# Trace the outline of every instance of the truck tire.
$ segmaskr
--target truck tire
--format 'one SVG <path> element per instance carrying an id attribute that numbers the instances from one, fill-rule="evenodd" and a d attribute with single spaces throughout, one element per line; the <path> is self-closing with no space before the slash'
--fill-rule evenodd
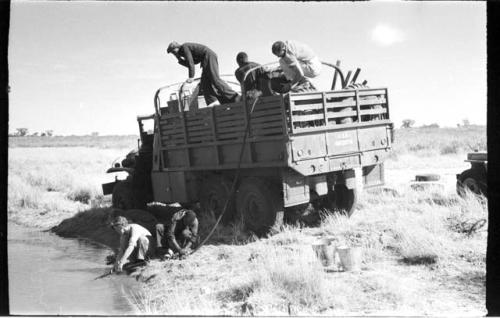
<path id="1" fill-rule="evenodd" d="M 119 181 L 115 186 L 113 190 L 112 197 L 112 207 L 121 209 L 125 210 L 132 209 L 134 204 L 134 200 L 132 190 L 132 186 L 130 182 L 126 181 Z"/>
<path id="2" fill-rule="evenodd" d="M 330 189 L 326 197 L 326 207 L 331 210 L 338 211 L 345 214 L 349 217 L 353 214 L 357 201 L 357 189 L 348 189 L 344 184 L 338 184 L 334 186 L 333 192 Z"/>
<path id="3" fill-rule="evenodd" d="M 469 189 L 472 192 L 479 195 L 482 194 L 486 194 L 487 190 L 486 179 L 486 174 L 478 169 L 469 169 L 462 172 L 457 178 L 457 193 L 461 196 L 465 196 L 465 189 Z"/>
<path id="4" fill-rule="evenodd" d="M 236 209 L 239 217 L 241 217 L 246 228 L 259 236 L 266 235 L 273 226 L 281 226 L 283 223 L 284 210 L 283 201 L 280 191 L 267 182 L 258 178 L 251 177 L 243 180 L 238 190 L 236 201 Z"/>
<path id="5" fill-rule="evenodd" d="M 201 185 L 200 202 L 201 213 L 213 214 L 214 218 L 218 218 L 223 209 L 226 202 L 229 199 L 231 187 L 231 182 L 225 178 L 217 176 L 212 176 L 205 180 Z M 234 219 L 235 201 L 233 197 L 227 207 L 223 217 L 221 219 L 222 224 L 228 224 Z"/>

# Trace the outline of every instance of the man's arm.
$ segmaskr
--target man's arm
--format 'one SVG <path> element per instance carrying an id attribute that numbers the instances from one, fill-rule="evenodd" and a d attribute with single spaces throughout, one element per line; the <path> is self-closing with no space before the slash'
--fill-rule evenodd
<path id="1" fill-rule="evenodd" d="M 189 71 L 188 75 L 190 79 L 191 78 L 194 78 L 195 74 L 195 69 L 194 62 L 192 56 L 192 54 L 190 50 L 186 45 L 182 45 L 182 49 L 184 53 L 184 57 L 185 59 L 182 64 L 180 61 L 178 62 L 187 67 L 188 67 Z"/>
<path id="2" fill-rule="evenodd" d="M 190 229 L 191 233 L 191 235 L 190 240 L 189 240 L 184 248 L 184 249 L 188 250 L 187 249 L 191 248 L 192 245 L 196 243 L 198 236 L 198 221 L 196 218 L 193 225 Z"/>
<path id="3" fill-rule="evenodd" d="M 170 242 L 171 242 L 176 252 L 179 252 L 181 249 L 175 237 L 175 229 L 177 224 L 177 220 L 173 219 L 170 225 L 169 226 L 167 237 L 169 241 Z"/>
<path id="4" fill-rule="evenodd" d="M 234 72 L 236 78 L 240 84 L 244 84 L 242 83 L 243 79 L 243 71 L 242 73 L 241 68 L 238 68 L 235 72 L 235 74 Z"/>
<path id="5" fill-rule="evenodd" d="M 120 243 L 119 247 L 118 252 L 115 259 L 116 261 L 116 262 L 122 257 L 123 253 L 126 248 L 126 245 L 125 234 L 121 234 L 120 237 Z"/>

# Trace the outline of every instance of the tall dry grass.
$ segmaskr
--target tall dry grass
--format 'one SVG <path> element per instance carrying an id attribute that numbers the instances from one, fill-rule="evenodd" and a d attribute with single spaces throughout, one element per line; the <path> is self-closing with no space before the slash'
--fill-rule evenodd
<path id="1" fill-rule="evenodd" d="M 390 155 L 391 158 L 396 158 L 401 155 L 410 154 L 429 157 L 436 156 L 472 152 L 476 150 L 481 151 L 486 151 L 487 147 L 486 126 L 471 126 L 466 127 L 452 128 L 421 128 L 399 129 L 395 129 L 395 141 L 393 145 L 393 150 Z"/>
<path id="2" fill-rule="evenodd" d="M 104 174 L 111 165 L 112 161 L 126 153 L 128 149 L 99 149 L 81 147 L 65 148 L 55 148 L 35 147 L 33 148 L 10 148 L 8 159 L 8 213 L 9 219 L 26 225 L 48 227 L 55 225 L 73 214 L 91 207 L 103 206 L 107 203 L 102 194 L 101 183 L 113 181 L 113 176 Z"/>
<path id="3" fill-rule="evenodd" d="M 272 237 L 254 240 L 243 245 L 208 245 L 184 261 L 156 262 L 142 275 L 146 278 L 156 274 L 133 299 L 140 313 L 167 315 L 195 314 L 227 315 L 403 315 L 484 314 L 484 293 L 486 234 L 487 223 L 472 228 L 472 223 L 487 219 L 487 199 L 470 194 L 464 199 L 453 193 L 444 193 L 436 189 L 416 191 L 410 187 L 394 192 L 367 192 L 362 198 L 360 207 L 351 218 L 340 215 L 324 215 L 320 226 L 312 228 L 288 225 Z M 324 269 L 314 254 L 310 243 L 322 237 L 332 238 L 334 245 L 362 246 L 363 254 L 362 272 L 358 273 L 330 271 Z"/>
<path id="4" fill-rule="evenodd" d="M 325 215 L 318 227 L 287 225 L 271 238 L 260 239 L 244 231 L 241 224 L 218 227 L 209 243 L 184 261 L 173 260 L 166 262 L 155 260 L 142 272 L 143 288 L 130 296 L 140 314 L 199 315 L 409 315 L 484 315 L 486 228 L 487 210 L 486 199 L 470 195 L 463 200 L 452 191 L 431 190 L 416 191 L 408 187 L 399 187 L 394 191 L 365 192 L 360 200 L 358 209 L 351 218 L 335 215 Z M 90 210 L 92 201 L 100 202 L 103 207 L 110 206 L 100 195 L 100 184 L 113 178 L 104 172 L 113 160 L 126 154 L 134 145 L 119 149 L 101 149 L 82 147 L 60 148 L 39 147 L 29 148 L 9 148 L 8 205 L 9 219 L 25 224 L 47 228 L 73 216 L 85 224 L 85 217 L 100 218 L 106 213 L 77 212 Z M 397 130 L 393 156 L 387 161 L 386 169 L 405 170 L 453 167 L 463 162 L 465 151 L 485 144 L 485 131 L 475 127 L 466 129 L 435 130 L 427 129 Z M 311 242 L 322 237 L 332 237 L 334 244 L 359 245 L 363 250 L 363 264 L 361 273 L 325 271 L 313 253 Z M 202 217 L 202 239 L 215 221 L 212 215 Z M 89 229 L 88 233 L 109 233 L 108 229 Z M 71 228 L 69 220 L 64 226 Z M 457 166 L 457 174 L 463 168 Z"/>

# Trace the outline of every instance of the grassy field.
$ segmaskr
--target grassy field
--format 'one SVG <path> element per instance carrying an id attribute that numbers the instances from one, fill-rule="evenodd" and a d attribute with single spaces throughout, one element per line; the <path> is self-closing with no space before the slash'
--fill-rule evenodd
<path id="1" fill-rule="evenodd" d="M 322 215 L 321 224 L 315 228 L 289 224 L 272 237 L 260 239 L 242 230 L 242 225 L 219 226 L 207 245 L 184 261 L 154 261 L 136 277 L 143 281 L 143 288 L 129 295 L 139 314 L 314 315 L 484 315 L 486 235 L 487 204 L 484 197 L 469 196 L 464 199 L 457 196 L 454 187 L 454 175 L 469 167 L 464 161 L 467 151 L 486 149 L 486 127 L 470 127 L 453 129 L 417 128 L 396 131 L 394 150 L 386 165 L 387 185 L 396 191 L 365 191 L 353 216 Z M 59 235 L 85 237 L 114 247 L 118 238 L 104 224 L 109 214 L 109 197 L 101 196 L 100 183 L 112 181 L 113 176 L 104 174 L 113 161 L 125 154 L 136 145 L 136 136 L 102 137 L 80 140 L 74 137 L 41 138 L 39 144 L 31 137 L 11 138 L 9 144 L 8 219 L 17 223 L 47 229 L 53 227 Z M 362 272 L 350 272 L 325 271 L 314 255 L 311 244 L 322 237 L 328 237 L 337 245 L 359 245 L 363 251 Z M 419 172 L 439 173 L 447 187 L 415 191 L 407 184 Z M 203 217 L 201 233 L 203 239 L 215 220 Z"/>

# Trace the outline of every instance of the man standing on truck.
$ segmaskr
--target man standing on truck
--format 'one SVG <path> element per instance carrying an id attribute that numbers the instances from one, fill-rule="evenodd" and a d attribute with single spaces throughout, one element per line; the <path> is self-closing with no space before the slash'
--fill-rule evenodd
<path id="1" fill-rule="evenodd" d="M 195 64 L 201 64 L 202 71 L 200 83 L 200 87 L 203 92 L 207 106 L 214 106 L 218 103 L 228 103 L 236 101 L 240 98 L 239 94 L 230 88 L 228 84 L 221 79 L 219 75 L 219 67 L 216 53 L 206 46 L 198 43 L 185 43 L 181 45 L 174 41 L 169 44 L 167 49 L 167 53 L 171 53 L 177 58 L 178 63 L 188 68 L 189 70 L 187 82 L 190 83 L 193 81 L 195 73 Z"/>
<path id="2" fill-rule="evenodd" d="M 123 266 L 127 263 L 145 263 L 146 259 L 154 254 L 154 242 L 151 233 L 144 227 L 138 224 L 129 224 L 127 219 L 122 216 L 117 216 L 112 220 L 111 227 L 120 234 L 120 244 L 114 267 L 115 271 L 120 272 L 123 270 Z"/>
<path id="3" fill-rule="evenodd" d="M 247 93 L 249 93 L 254 90 L 263 91 L 259 87 L 259 82 L 263 75 L 263 70 L 260 68 L 255 69 L 249 73 L 245 80 L 244 79 L 245 74 L 251 69 L 255 68 L 260 66 L 260 64 L 253 62 L 248 62 L 248 55 L 244 52 L 239 52 L 236 57 L 236 60 L 239 67 L 235 72 L 235 76 L 240 83 L 242 87 L 242 92 L 244 88 Z"/>
<path id="4" fill-rule="evenodd" d="M 276 41 L 272 46 L 272 53 L 279 58 L 280 65 L 287 79 L 291 81 L 290 86 L 292 91 L 315 90 L 315 89 L 307 78 L 313 78 L 319 76 L 321 69 L 321 63 L 319 59 L 310 47 L 300 42 L 289 40 L 287 41 Z"/>
<path id="5" fill-rule="evenodd" d="M 157 252 L 163 256 L 167 254 L 170 258 L 175 252 L 182 256 L 187 254 L 192 247 L 198 242 L 198 220 L 194 211 L 186 209 L 181 210 L 176 212 L 172 217 L 170 223 L 166 225 L 167 228 L 167 232 L 165 236 L 165 225 L 160 223 L 156 225 L 156 234 Z"/>
<path id="6" fill-rule="evenodd" d="M 260 64 L 253 62 L 249 62 L 247 54 L 244 52 L 239 52 L 236 58 L 239 67 L 235 72 L 235 76 L 247 93 L 247 97 L 252 97 L 259 96 L 261 92 L 263 96 L 268 96 L 273 95 L 273 92 L 282 93 L 287 93 L 283 90 L 289 82 L 282 73 L 267 71 L 263 68 L 258 68 L 250 72 L 243 84 L 243 79 L 245 75 L 250 69 L 261 66 Z"/>

